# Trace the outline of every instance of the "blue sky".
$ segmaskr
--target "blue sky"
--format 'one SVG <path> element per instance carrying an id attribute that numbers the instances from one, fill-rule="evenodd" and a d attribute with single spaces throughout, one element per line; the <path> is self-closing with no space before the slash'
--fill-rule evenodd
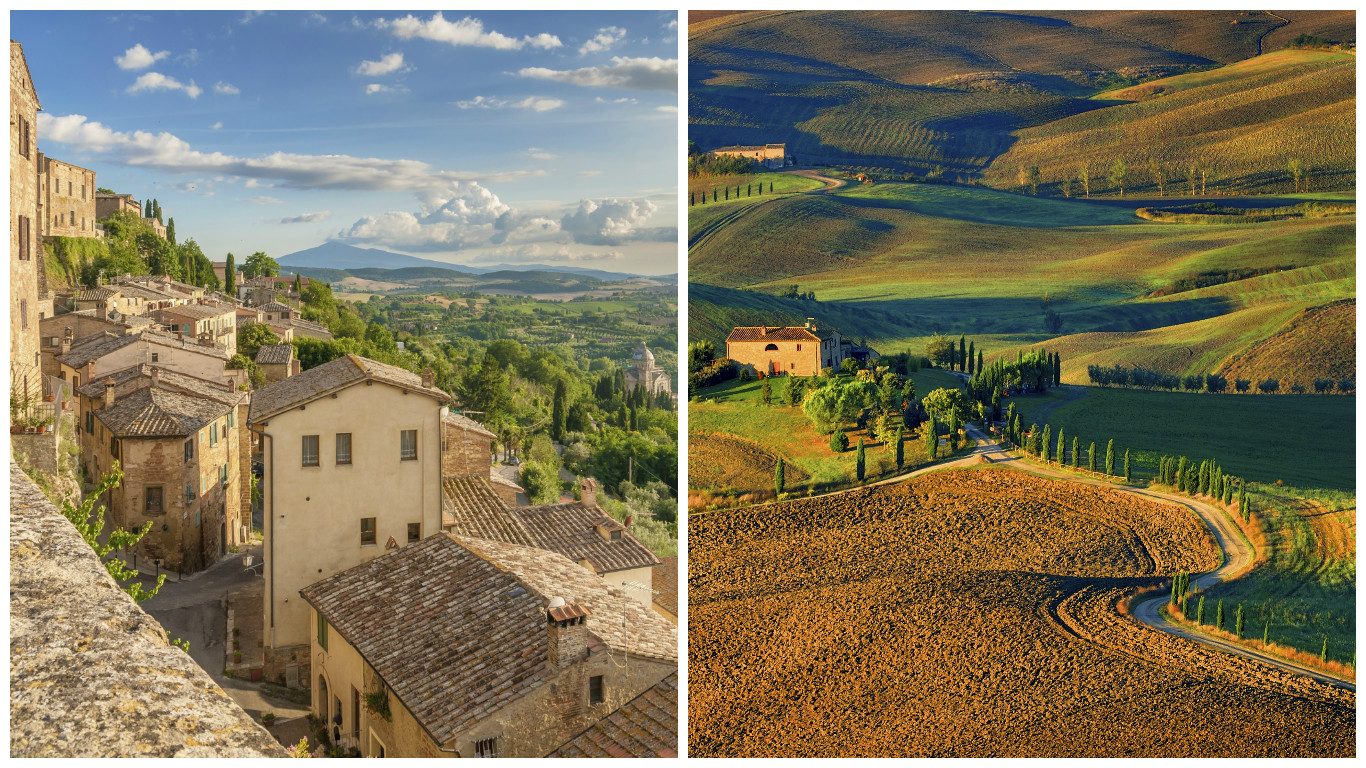
<path id="1" fill-rule="evenodd" d="M 37 144 L 48 156 L 96 170 L 98 186 L 157 200 L 182 239 L 193 237 L 213 260 L 263 250 L 276 257 L 332 240 L 465 264 L 544 263 L 653 274 L 677 272 L 678 40 L 676 12 L 349 12 L 71 12 L 12 11 L 10 37 L 22 44 L 41 102 Z"/>

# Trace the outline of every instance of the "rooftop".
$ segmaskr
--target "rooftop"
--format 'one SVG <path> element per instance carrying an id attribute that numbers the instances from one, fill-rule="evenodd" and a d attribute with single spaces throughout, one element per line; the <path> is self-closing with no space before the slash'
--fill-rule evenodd
<path id="1" fill-rule="evenodd" d="M 653 567 L 659 563 L 658 558 L 636 539 L 619 523 L 598 508 L 591 508 L 578 501 L 536 506 L 509 507 L 493 490 L 488 481 L 478 475 L 444 479 L 442 506 L 443 525 L 450 527 L 453 534 L 483 538 L 550 551 L 563 555 L 576 563 L 587 560 L 598 574 L 622 570 Z M 610 541 L 598 532 L 599 526 L 608 531 L 622 531 L 620 538 Z"/>
<path id="2" fill-rule="evenodd" d="M 554 751 L 547 757 L 586 758 L 678 757 L 678 675 L 676 671 Z"/>
<path id="3" fill-rule="evenodd" d="M 495 435 L 480 423 L 461 414 L 450 412 L 443 418 L 443 422 L 463 430 L 473 432 L 492 439 L 497 439 Z"/>
<path id="4" fill-rule="evenodd" d="M 352 354 L 348 354 L 265 387 L 254 393 L 249 418 L 251 423 L 258 423 L 284 411 L 365 380 L 375 381 L 427 395 L 445 403 L 451 399 L 447 393 L 434 387 L 424 387 L 420 376 L 409 371 Z"/>
<path id="5" fill-rule="evenodd" d="M 274 364 L 288 364 L 293 358 L 294 348 L 292 344 L 285 343 L 273 345 L 264 345 L 259 348 L 254 362 L 261 365 Z"/>
<path id="6" fill-rule="evenodd" d="M 545 608 L 553 596 L 586 608 L 590 647 L 666 661 L 677 661 L 677 642 L 672 626 L 661 617 L 651 614 L 624 593 L 561 556 L 540 550 L 440 533 L 303 588 L 300 593 L 361 655 L 437 743 L 443 744 L 531 690 L 554 680 L 558 671 L 549 667 Z"/>
<path id="7" fill-rule="evenodd" d="M 76 389 L 77 394 L 98 399 L 103 396 L 106 380 L 114 380 L 116 387 L 138 378 L 145 378 L 150 387 L 152 371 L 157 373 L 158 387 L 170 391 L 179 391 L 184 394 L 208 398 L 231 405 L 236 405 L 246 394 L 216 382 L 206 380 L 175 371 L 143 363 L 98 377 Z"/>
<path id="8" fill-rule="evenodd" d="M 111 407 L 95 412 L 95 418 L 117 436 L 123 438 L 182 437 L 194 434 L 210 422 L 227 414 L 234 407 L 217 399 L 196 396 L 150 386 L 120 397 Z"/>
<path id="9" fill-rule="evenodd" d="M 159 314 L 187 318 L 194 320 L 202 320 L 220 317 L 229 313 L 235 313 L 235 307 L 228 305 L 221 305 L 213 303 L 203 304 L 185 304 L 158 310 Z"/>
<path id="10" fill-rule="evenodd" d="M 104 286 L 91 289 L 85 289 L 77 291 L 75 295 L 75 301 L 103 301 L 116 296 L 120 296 L 120 291 L 116 289 Z"/>
<path id="11" fill-rule="evenodd" d="M 58 358 L 61 363 L 73 368 L 82 368 L 88 363 L 129 345 L 145 340 L 149 343 L 170 347 L 174 347 L 227 360 L 229 356 L 224 345 L 203 343 L 191 338 L 181 338 L 176 335 L 152 329 L 121 335 L 107 331 L 101 334 L 94 334 L 75 341 L 69 352 Z"/>
<path id="12" fill-rule="evenodd" d="M 675 616 L 678 616 L 678 586 L 679 564 L 677 555 L 660 559 L 660 564 L 652 568 L 652 587 L 655 592 L 654 602 Z"/>
<path id="13" fill-rule="evenodd" d="M 762 342 L 785 341 L 802 341 L 817 340 L 830 336 L 829 332 L 814 333 L 804 326 L 782 327 L 756 326 L 758 327 L 735 327 L 727 338 L 727 342 Z"/>

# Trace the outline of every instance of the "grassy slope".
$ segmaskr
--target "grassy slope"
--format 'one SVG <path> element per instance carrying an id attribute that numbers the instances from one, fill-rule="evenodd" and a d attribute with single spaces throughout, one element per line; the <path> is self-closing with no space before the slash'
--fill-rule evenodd
<path id="1" fill-rule="evenodd" d="M 1214 168 L 1215 189 L 1290 192 L 1293 184 L 1286 170 L 1289 160 L 1298 159 L 1311 168 L 1312 188 L 1346 189 L 1355 185 L 1355 55 L 1314 51 L 1281 51 L 1213 71 L 1182 75 L 1103 95 L 1107 100 L 1139 99 L 1019 131 L 1019 141 L 994 161 L 985 179 L 994 186 L 1015 186 L 1019 167 L 1038 166 L 1048 192 L 1056 195 L 1062 177 L 1076 177 L 1079 164 L 1089 164 L 1093 190 L 1115 191 L 1105 177 L 1116 158 L 1123 158 L 1130 168 L 1127 192 L 1158 190 L 1147 165 L 1152 158 L 1165 165 L 1169 186 L 1185 190 L 1191 164 Z"/>

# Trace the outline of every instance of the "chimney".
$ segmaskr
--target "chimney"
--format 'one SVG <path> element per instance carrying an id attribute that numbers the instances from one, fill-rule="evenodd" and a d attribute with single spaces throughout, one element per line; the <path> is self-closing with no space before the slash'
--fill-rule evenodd
<path id="1" fill-rule="evenodd" d="M 596 481 L 591 477 L 583 477 L 580 482 L 580 499 L 583 504 L 588 507 L 593 508 L 598 506 L 596 495 Z"/>
<path id="2" fill-rule="evenodd" d="M 563 598 L 555 597 L 550 602 L 546 610 L 548 622 L 548 661 L 551 667 L 557 669 L 565 669 L 588 656 L 586 618 L 590 613 L 586 607 L 576 604 L 567 604 Z"/>
<path id="3" fill-rule="evenodd" d="M 809 316 L 806 320 L 805 327 L 809 330 L 813 330 L 814 318 Z"/>
<path id="4" fill-rule="evenodd" d="M 115 381 L 111 378 L 107 378 L 104 382 L 104 390 L 102 408 L 107 410 L 113 406 L 115 397 L 114 396 Z"/>
<path id="5" fill-rule="evenodd" d="M 60 344 L 61 355 L 69 354 L 74 336 L 74 329 L 67 325 L 64 329 L 63 337 Z"/>
<path id="6" fill-rule="evenodd" d="M 435 374 L 433 369 L 429 367 L 422 372 L 421 378 L 422 386 L 425 388 L 432 389 L 435 385 Z"/>
<path id="7" fill-rule="evenodd" d="M 760 327 L 760 335 L 761 337 L 765 337 L 767 333 L 767 329 L 766 325 Z"/>
<path id="8" fill-rule="evenodd" d="M 159 369 L 153 366 L 150 371 L 150 378 L 152 387 L 156 388 L 159 384 Z"/>

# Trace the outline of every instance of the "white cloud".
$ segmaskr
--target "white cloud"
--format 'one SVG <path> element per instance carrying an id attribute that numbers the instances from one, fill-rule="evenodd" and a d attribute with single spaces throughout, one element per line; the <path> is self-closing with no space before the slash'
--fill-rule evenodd
<path id="1" fill-rule="evenodd" d="M 128 133 L 115 131 L 82 115 L 55 116 L 44 112 L 38 115 L 39 134 L 45 141 L 77 147 L 102 162 L 111 162 L 174 173 L 221 174 L 243 177 L 247 188 L 276 186 L 294 188 L 373 190 L 441 190 L 457 182 L 505 181 L 543 175 L 543 171 L 520 171 L 479 173 L 436 170 L 427 163 L 417 160 L 382 158 L 360 158 L 347 155 L 312 155 L 278 152 L 258 157 L 241 157 L 218 152 L 200 152 L 173 134 L 138 131 Z"/>
<path id="2" fill-rule="evenodd" d="M 222 128 L 223 124 L 220 120 L 210 127 L 214 130 L 218 130 Z"/>
<path id="3" fill-rule="evenodd" d="M 678 27 L 678 20 L 676 16 L 670 20 L 665 26 L 666 29 L 672 30 L 676 30 Z"/>
<path id="4" fill-rule="evenodd" d="M 454 103 L 461 109 L 498 109 L 509 108 L 527 109 L 539 112 L 551 111 L 565 105 L 565 101 L 559 99 L 536 97 L 528 97 L 516 102 L 481 95 L 469 100 L 462 100 Z"/>
<path id="5" fill-rule="evenodd" d="M 179 55 L 174 58 L 176 62 L 186 66 L 193 66 L 197 64 L 199 60 L 199 50 L 191 48 L 183 54 Z"/>
<path id="6" fill-rule="evenodd" d="M 381 84 L 376 83 L 366 84 L 365 93 L 369 95 L 377 93 L 389 92 L 393 90 L 391 87 Z"/>
<path id="7" fill-rule="evenodd" d="M 403 70 L 404 64 L 403 53 L 386 54 L 378 61 L 363 60 L 353 71 L 357 74 L 367 76 L 379 76 Z"/>
<path id="8" fill-rule="evenodd" d="M 626 29 L 614 26 L 608 26 L 600 29 L 597 35 L 585 42 L 579 49 L 579 54 L 583 55 L 607 50 L 625 37 Z"/>
<path id="9" fill-rule="evenodd" d="M 183 91 L 191 98 L 196 100 L 203 90 L 196 85 L 193 80 L 187 85 L 181 83 L 175 79 L 156 72 L 148 72 L 138 77 L 134 84 L 125 90 L 130 93 L 146 90 L 178 90 Z"/>
<path id="10" fill-rule="evenodd" d="M 599 96 L 594 98 L 597 103 L 606 103 L 621 104 L 628 103 L 633 104 L 637 102 L 636 98 L 624 97 L 609 100 Z"/>
<path id="11" fill-rule="evenodd" d="M 235 95 L 240 94 L 240 89 L 232 84 L 222 81 L 218 81 L 213 88 L 216 93 L 228 95 Z"/>
<path id="12" fill-rule="evenodd" d="M 168 50 L 153 53 L 139 43 L 127 50 L 123 56 L 115 57 L 115 62 L 121 69 L 130 70 L 145 69 L 157 61 L 170 55 Z"/>
<path id="13" fill-rule="evenodd" d="M 360 219 L 350 227 L 337 233 L 333 238 L 349 242 L 372 242 L 414 250 L 457 250 L 487 244 L 496 233 L 497 221 L 512 210 L 493 193 L 475 182 L 456 182 L 444 190 L 431 194 L 417 213 L 393 211 Z"/>
<path id="14" fill-rule="evenodd" d="M 320 13 L 312 10 L 305 19 L 305 25 L 321 25 L 327 23 L 327 17 Z"/>
<path id="15" fill-rule="evenodd" d="M 263 11 L 255 10 L 247 10 L 239 20 L 239 23 L 244 25 L 249 23 L 267 12 Z"/>
<path id="16" fill-rule="evenodd" d="M 283 204 L 284 201 L 274 197 L 268 196 L 255 196 L 257 197 L 243 198 L 238 199 L 242 202 L 257 205 L 268 205 Z"/>
<path id="17" fill-rule="evenodd" d="M 660 112 L 671 113 L 677 114 L 678 110 L 677 105 L 663 105 L 656 107 L 656 110 Z"/>
<path id="18" fill-rule="evenodd" d="M 589 177 L 599 175 L 603 172 L 600 170 L 586 170 L 578 172 L 580 176 Z"/>
<path id="19" fill-rule="evenodd" d="M 613 57 L 611 65 L 587 67 L 571 70 L 555 70 L 539 67 L 524 68 L 518 71 L 519 76 L 553 81 L 588 87 L 606 87 L 626 89 L 677 92 L 678 82 L 678 64 L 677 59 Z"/>
<path id="20" fill-rule="evenodd" d="M 529 97 L 520 101 L 509 105 L 515 108 L 532 110 L 538 112 L 543 112 L 557 109 L 565 104 L 564 100 L 549 98 Z"/>
<path id="21" fill-rule="evenodd" d="M 321 221 L 331 217 L 331 211 L 321 211 L 319 212 L 312 212 L 284 218 L 280 220 L 280 224 L 311 223 Z"/>
<path id="22" fill-rule="evenodd" d="M 580 201 L 577 210 L 563 217 L 560 222 L 561 229 L 573 235 L 576 242 L 601 245 L 617 245 L 633 237 L 658 209 L 654 203 L 644 198 L 622 200 L 613 198 L 600 200 L 585 199 Z"/>
<path id="23" fill-rule="evenodd" d="M 556 36 L 546 33 L 520 38 L 511 37 L 492 30 L 485 31 L 482 21 L 468 16 L 456 22 L 447 21 L 439 10 L 429 20 L 424 21 L 411 15 L 391 20 L 379 19 L 374 23 L 377 28 L 386 29 L 401 39 L 411 39 L 415 37 L 447 43 L 454 46 L 486 47 L 501 50 L 519 50 L 527 45 L 548 50 L 562 46 L 561 41 Z"/>
<path id="24" fill-rule="evenodd" d="M 527 149 L 527 154 L 534 158 L 544 160 L 550 160 L 557 159 L 559 156 L 539 148 L 533 147 Z"/>

